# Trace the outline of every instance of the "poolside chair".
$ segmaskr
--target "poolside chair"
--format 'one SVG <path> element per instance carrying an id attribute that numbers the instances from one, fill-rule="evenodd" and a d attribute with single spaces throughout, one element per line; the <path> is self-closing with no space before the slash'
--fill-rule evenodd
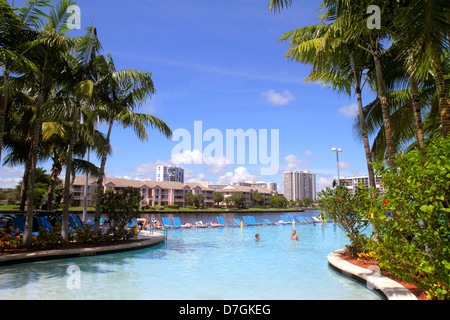
<path id="1" fill-rule="evenodd" d="M 26 217 L 14 217 L 12 218 L 14 230 L 19 229 L 19 233 L 21 234 L 23 233 L 25 229 Z"/>
<path id="2" fill-rule="evenodd" d="M 220 225 L 225 226 L 231 226 L 231 224 L 226 224 L 223 217 L 219 216 L 217 216 L 217 220 Z"/>
<path id="3" fill-rule="evenodd" d="M 76 226 L 74 226 L 71 222 L 70 217 L 69 219 L 69 224 L 68 228 L 69 232 L 75 232 L 76 230 Z M 57 216 L 56 218 L 58 223 L 62 224 L 62 216 Z"/>
<path id="4" fill-rule="evenodd" d="M 286 217 L 287 216 L 283 216 L 282 214 L 281 219 L 282 217 L 282 223 L 287 224 L 289 224 L 290 223 Z"/>
<path id="5" fill-rule="evenodd" d="M 233 219 L 233 222 L 235 226 L 241 226 L 241 220 L 239 219 Z"/>
<path id="6" fill-rule="evenodd" d="M 75 214 L 71 214 L 70 216 L 69 214 L 69 220 L 71 216 L 73 220 L 73 221 L 76 225 L 78 227 L 84 228 L 84 225 L 80 218 L 76 215 Z M 95 218 L 91 218 L 92 222 L 94 219 Z"/>
<path id="7" fill-rule="evenodd" d="M 289 223 L 293 224 L 294 223 L 294 219 L 293 216 L 289 216 L 287 217 L 289 222 Z"/>
<path id="8" fill-rule="evenodd" d="M 52 230 L 52 226 L 48 217 L 46 216 L 44 217 L 36 217 L 37 220 L 40 227 L 44 228 L 47 232 L 51 232 Z"/>
<path id="9" fill-rule="evenodd" d="M 169 217 L 163 217 L 162 220 L 163 218 L 163 223 L 164 227 L 171 228 L 173 228 L 173 225 L 172 225 Z"/>
<path id="10" fill-rule="evenodd" d="M 312 223 L 314 221 L 309 217 L 305 217 L 305 219 L 306 219 L 308 223 Z"/>
<path id="11" fill-rule="evenodd" d="M 195 224 L 196 227 L 202 228 L 206 228 L 208 226 L 202 223 L 204 222 L 200 221 L 196 221 Z"/>
<path id="12" fill-rule="evenodd" d="M 265 224 L 271 225 L 275 224 L 275 223 L 268 219 L 264 218 L 263 220 L 265 221 Z"/>
<path id="13" fill-rule="evenodd" d="M 249 225 L 253 225 L 251 221 L 249 216 L 243 216 L 244 222 L 245 224 L 251 226 Z"/>
<path id="14" fill-rule="evenodd" d="M 304 218 L 306 217 L 299 217 L 299 219 L 303 224 L 307 224 L 308 223 L 306 219 Z"/>
<path id="15" fill-rule="evenodd" d="M 320 223 L 323 221 L 321 220 L 320 219 L 316 217 L 312 217 L 312 218 L 315 222 Z"/>
<path id="16" fill-rule="evenodd" d="M 298 216 L 293 216 L 294 221 L 299 224 L 302 224 L 303 223 Z"/>
<path id="17" fill-rule="evenodd" d="M 253 225 L 259 225 L 261 224 L 257 223 L 254 216 L 250 216 L 250 220 Z"/>

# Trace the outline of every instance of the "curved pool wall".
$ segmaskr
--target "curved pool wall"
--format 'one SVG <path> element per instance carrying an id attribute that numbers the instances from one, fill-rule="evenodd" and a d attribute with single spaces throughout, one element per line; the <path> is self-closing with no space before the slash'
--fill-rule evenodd
<path id="1" fill-rule="evenodd" d="M 293 225 L 271 226 L 255 226 L 240 228 L 205 228 L 185 230 L 171 230 L 165 243 L 154 248 L 108 255 L 28 263 L 0 268 L 0 299 L 91 299 L 100 300 L 104 299 L 197 300 L 348 300 L 382 299 L 379 295 L 364 286 L 337 273 L 327 263 L 327 254 L 346 246 L 348 242 L 346 236 L 336 225 L 330 224 L 326 225 L 296 225 L 295 228 L 300 237 L 299 241 L 290 240 Z M 253 240 L 256 233 L 260 234 L 261 241 Z"/>

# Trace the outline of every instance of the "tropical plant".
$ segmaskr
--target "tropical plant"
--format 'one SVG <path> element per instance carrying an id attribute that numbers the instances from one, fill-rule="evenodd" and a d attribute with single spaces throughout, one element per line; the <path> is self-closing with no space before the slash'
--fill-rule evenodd
<path id="1" fill-rule="evenodd" d="M 156 117 L 147 114 L 135 113 L 134 111 L 155 92 L 154 86 L 150 73 L 130 69 L 122 70 L 117 70 L 112 58 L 109 54 L 106 60 L 103 56 L 99 56 L 96 62 L 98 66 L 98 77 L 95 83 L 96 99 L 100 103 L 96 105 L 96 111 L 100 119 L 108 124 L 108 131 L 106 136 L 106 140 L 109 145 L 112 130 L 114 122 L 119 122 L 124 128 L 131 127 L 142 142 L 148 140 L 148 134 L 146 130 L 146 125 L 156 129 L 169 139 L 173 133 L 166 123 Z M 107 158 L 107 149 L 105 148 L 102 153 L 100 169 L 98 182 L 98 186 L 103 186 L 103 182 L 106 162 Z M 94 229 L 98 231 L 100 218 L 100 206 L 96 205 L 95 224 Z M 102 204 L 103 192 L 103 188 L 99 188 L 97 196 L 97 204 Z"/>

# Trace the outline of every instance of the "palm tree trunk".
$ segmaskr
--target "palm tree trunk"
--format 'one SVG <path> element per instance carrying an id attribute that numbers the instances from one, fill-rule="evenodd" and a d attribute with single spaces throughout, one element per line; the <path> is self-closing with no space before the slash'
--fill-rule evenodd
<path id="1" fill-rule="evenodd" d="M 33 222 L 34 212 L 34 196 L 36 175 L 36 171 L 38 148 L 39 140 L 41 128 L 41 114 L 43 99 L 43 89 L 41 86 L 39 93 L 38 101 L 36 108 L 36 116 L 34 129 L 33 136 L 33 140 L 31 146 L 31 161 L 29 181 L 28 198 L 25 229 L 24 231 L 23 242 L 26 247 L 30 247 L 32 243 Z"/>
<path id="2" fill-rule="evenodd" d="M 438 94 L 439 104 L 439 109 L 441 117 L 443 136 L 445 139 L 450 133 L 450 110 L 449 103 L 447 97 L 447 91 L 444 78 L 443 63 L 438 59 L 436 59 L 435 62 L 436 75 L 435 77 Z"/>
<path id="3" fill-rule="evenodd" d="M 54 190 L 57 177 L 59 176 L 62 170 L 62 164 L 61 166 L 60 156 L 56 155 L 54 157 L 50 181 L 48 189 L 48 194 L 47 211 L 51 212 L 53 210 L 53 206 Z"/>
<path id="4" fill-rule="evenodd" d="M 412 101 L 414 116 L 416 136 L 417 141 L 419 144 L 420 148 L 424 148 L 424 134 L 422 121 L 421 110 L 420 99 L 417 81 L 413 78 L 415 77 L 410 77 L 410 85 L 411 91 Z"/>
<path id="5" fill-rule="evenodd" d="M 100 229 L 101 206 L 102 201 L 104 192 L 103 189 L 103 183 L 105 171 L 106 162 L 107 158 L 107 151 L 106 146 L 110 145 L 110 139 L 112 128 L 114 121 L 114 117 L 110 120 L 108 132 L 107 134 L 105 147 L 103 149 L 100 169 L 99 176 L 97 184 L 97 193 L 96 208 L 94 222 L 94 231 L 96 232 Z"/>
<path id="6" fill-rule="evenodd" d="M 71 201 L 71 196 L 70 192 L 71 180 L 72 167 L 73 159 L 73 150 L 75 142 L 77 130 L 77 124 L 79 120 L 78 114 L 79 106 L 77 102 L 73 117 L 73 122 L 68 149 L 66 156 L 65 168 L 66 172 L 65 174 L 64 191 L 64 198 L 62 216 L 61 237 L 63 241 L 69 241 L 69 212 Z"/>
<path id="7" fill-rule="evenodd" d="M 2 99 L 0 109 L 0 162 L 1 160 L 3 144 L 3 139 L 5 127 L 6 119 L 6 114 L 8 95 L 9 79 L 9 75 L 10 71 L 7 66 L 6 68 L 3 77 L 3 86 Z"/>
<path id="8" fill-rule="evenodd" d="M 382 69 L 381 64 L 380 56 L 377 48 L 373 53 L 378 83 L 378 92 L 381 104 L 383 116 L 384 125 L 385 129 L 386 143 L 390 168 L 393 169 L 395 168 L 395 146 L 392 134 L 390 119 L 390 114 L 389 105 L 384 82 Z M 377 44 L 377 40 L 375 40 L 375 44 Z"/>
<path id="9" fill-rule="evenodd" d="M 356 69 L 355 65 L 352 59 L 352 67 L 354 75 L 355 83 L 355 89 L 357 97 L 358 106 L 358 110 L 360 121 L 361 132 L 363 140 L 363 143 L 365 151 L 366 160 L 368 171 L 369 183 L 369 187 L 376 188 L 376 184 L 375 179 L 374 172 L 372 164 L 372 158 L 366 123 L 363 108 L 362 96 L 361 83 L 361 76 Z"/>
<path id="10" fill-rule="evenodd" d="M 21 190 L 21 194 L 20 211 L 25 211 L 25 206 L 27 199 L 27 193 L 29 181 L 29 177 L 31 168 L 32 156 L 32 152 L 31 147 L 29 153 L 27 160 L 25 164 L 24 174 L 23 176 Z"/>

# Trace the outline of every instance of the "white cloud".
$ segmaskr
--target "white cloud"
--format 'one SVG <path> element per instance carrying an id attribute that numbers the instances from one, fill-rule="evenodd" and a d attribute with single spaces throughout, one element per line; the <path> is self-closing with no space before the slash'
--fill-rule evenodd
<path id="1" fill-rule="evenodd" d="M 289 90 L 285 90 L 281 93 L 278 93 L 274 90 L 270 90 L 270 91 L 262 93 L 261 96 L 269 103 L 273 105 L 283 106 L 286 105 L 293 100 L 294 100 L 294 96 L 291 94 Z"/>
<path id="2" fill-rule="evenodd" d="M 203 163 L 203 153 L 196 149 L 193 150 L 186 150 L 182 153 L 177 153 L 172 155 L 172 157 L 171 161 L 175 164 L 199 164 Z"/>
<path id="3" fill-rule="evenodd" d="M 135 168 L 131 169 L 131 171 L 130 176 L 135 179 L 153 181 L 157 180 L 156 179 L 156 167 L 158 166 L 165 165 L 169 165 L 169 161 L 165 161 L 157 160 L 157 161 L 150 163 L 142 164 Z"/>
<path id="4" fill-rule="evenodd" d="M 321 177 L 320 178 L 316 180 L 316 190 L 318 191 L 326 189 L 326 187 L 331 187 L 333 182 L 333 179 L 335 178 L 329 177 L 331 178 Z"/>
<path id="5" fill-rule="evenodd" d="M 351 104 L 353 105 L 345 106 L 339 109 L 339 113 L 345 117 L 355 117 L 358 113 L 358 105 L 356 104 Z"/>
<path id="6" fill-rule="evenodd" d="M 307 167 L 309 163 L 309 161 L 306 161 L 302 159 L 296 158 L 298 157 L 292 154 L 287 156 L 282 160 L 288 164 L 285 166 L 281 166 L 280 168 L 280 172 L 285 171 L 291 171 L 295 169 L 298 169 L 300 166 Z"/>
<path id="7" fill-rule="evenodd" d="M 239 167 L 234 170 L 234 172 L 228 172 L 223 175 L 219 177 L 217 184 L 230 184 L 233 182 L 258 181 L 261 178 L 260 175 L 252 174 L 244 167 Z"/>
<path id="8" fill-rule="evenodd" d="M 15 167 L 9 167 L 5 166 L 0 168 L 0 188 L 15 188 L 23 179 L 23 174 L 24 170 L 23 168 Z"/>
<path id="9" fill-rule="evenodd" d="M 351 163 L 349 162 L 339 162 L 339 166 L 340 170 L 344 170 L 349 168 L 351 167 Z"/>

